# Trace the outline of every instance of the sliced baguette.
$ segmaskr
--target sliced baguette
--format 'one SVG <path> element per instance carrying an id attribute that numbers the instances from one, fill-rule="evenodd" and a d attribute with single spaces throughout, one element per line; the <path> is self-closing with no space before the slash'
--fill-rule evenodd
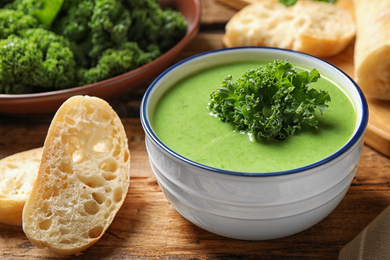
<path id="1" fill-rule="evenodd" d="M 369 1 L 365 0 L 355 0 L 355 15 L 357 23 L 357 33 L 354 56 L 355 72 L 355 79 L 357 83 L 362 89 L 365 95 L 369 97 L 384 100 L 390 100 L 390 1 L 376 0 Z"/>
<path id="2" fill-rule="evenodd" d="M 52 120 L 44 145 L 42 158 L 37 178 L 23 211 L 23 229 L 30 242 L 39 247 L 47 247 L 55 253 L 66 255 L 77 254 L 97 242 L 108 228 L 125 199 L 128 191 L 130 174 L 130 153 L 128 147 L 128 142 L 124 128 L 120 119 L 108 103 L 99 98 L 86 96 L 74 96 L 63 103 Z"/>
<path id="3" fill-rule="evenodd" d="M 254 3 L 263 1 L 265 0 L 218 0 L 218 2 L 222 3 L 235 9 L 239 10 L 246 6 L 250 4 L 254 4 Z M 354 8 L 354 1 L 356 0 L 337 0 L 335 4 L 337 6 L 345 9 L 348 11 L 354 16 L 355 11 Z M 304 0 L 298 0 L 301 1 L 306 1 Z M 310 0 L 305 0 L 308 1 L 312 1 Z"/>
<path id="4" fill-rule="evenodd" d="M 251 46 L 264 46 L 290 49 L 321 57 L 326 57 L 335 55 L 344 50 L 354 37 L 356 32 L 356 27 L 354 19 L 350 12 L 344 9 L 329 3 L 310 1 L 300 1 L 291 7 L 287 7 L 275 0 L 263 0 L 247 6 L 240 10 L 230 19 L 225 28 L 225 34 L 223 37 L 223 42 L 226 47 Z"/>
<path id="5" fill-rule="evenodd" d="M 22 225 L 22 211 L 27 199 L 30 194 L 35 181 L 37 177 L 39 165 L 41 160 L 42 152 L 42 147 L 36 148 L 11 155 L 0 160 L 0 222 L 11 225 Z"/>

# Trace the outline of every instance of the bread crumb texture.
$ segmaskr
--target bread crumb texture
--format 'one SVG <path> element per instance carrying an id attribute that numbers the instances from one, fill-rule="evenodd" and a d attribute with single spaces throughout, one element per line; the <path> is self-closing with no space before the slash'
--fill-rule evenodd
<path id="1" fill-rule="evenodd" d="M 41 147 L 14 154 L 0 160 L 0 222 L 11 225 L 22 225 L 22 210 L 27 199 L 30 194 L 35 181 L 37 177 L 39 165 L 41 160 L 42 152 L 42 147 Z"/>
<path id="2" fill-rule="evenodd" d="M 351 13 L 344 9 L 329 3 L 309 1 L 300 1 L 291 7 L 287 7 L 275 0 L 264 0 L 248 5 L 234 15 L 226 25 L 223 41 L 227 47 L 250 46 L 264 46 L 290 49 L 307 53 L 319 56 L 331 56 L 336 54 L 343 50 L 355 36 L 356 31 L 356 27 L 354 19 Z"/>
<path id="3" fill-rule="evenodd" d="M 42 247 L 46 246 L 53 251 L 62 254 L 76 254 L 93 244 L 100 238 L 111 223 L 122 204 L 128 191 L 130 174 L 130 156 L 127 137 L 120 119 L 108 103 L 96 97 L 82 96 L 76 96 L 67 100 L 60 108 L 53 119 L 47 135 L 37 181 L 23 211 L 23 227 L 24 231 L 33 244 Z"/>

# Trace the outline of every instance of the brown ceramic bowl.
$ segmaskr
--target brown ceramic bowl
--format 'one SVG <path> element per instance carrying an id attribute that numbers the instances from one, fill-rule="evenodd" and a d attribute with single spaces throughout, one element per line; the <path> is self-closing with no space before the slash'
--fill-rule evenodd
<path id="1" fill-rule="evenodd" d="M 96 96 L 108 100 L 120 97 L 134 89 L 149 82 L 174 62 L 175 59 L 196 35 L 199 29 L 201 8 L 199 0 L 165 0 L 161 1 L 161 6 L 170 6 L 182 13 L 188 22 L 187 34 L 175 46 L 158 58 L 151 62 L 134 70 L 109 79 L 92 84 L 72 88 L 63 90 L 29 94 L 0 94 L 0 114 L 26 115 L 43 114 L 49 114 L 55 112 L 64 101 L 70 97 L 76 95 L 87 95 Z"/>

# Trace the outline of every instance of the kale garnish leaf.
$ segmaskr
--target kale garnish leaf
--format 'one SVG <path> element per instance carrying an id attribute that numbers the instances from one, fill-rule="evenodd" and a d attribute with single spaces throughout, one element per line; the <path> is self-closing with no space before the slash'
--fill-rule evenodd
<path id="1" fill-rule="evenodd" d="M 326 103 L 331 100 L 330 96 L 328 92 L 309 88 L 309 85 L 317 81 L 320 77 L 319 72 L 315 69 L 308 71 L 297 72 L 293 66 L 287 61 L 276 60 L 264 66 L 261 66 L 257 69 L 251 69 L 247 71 L 238 79 L 234 82 L 231 75 L 226 76 L 222 83 L 222 86 L 211 93 L 208 107 L 212 114 L 224 122 L 232 123 L 237 131 L 248 133 L 255 140 L 268 139 L 272 138 L 283 140 L 292 135 L 304 125 L 311 127 L 318 128 L 318 119 L 315 115 L 316 107 L 323 114 L 328 106 Z"/>

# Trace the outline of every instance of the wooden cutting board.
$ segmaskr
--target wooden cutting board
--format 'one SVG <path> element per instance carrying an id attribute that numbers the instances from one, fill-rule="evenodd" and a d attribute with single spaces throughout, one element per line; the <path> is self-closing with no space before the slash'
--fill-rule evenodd
<path id="1" fill-rule="evenodd" d="M 372 100 L 368 99 L 369 113 L 369 123 L 364 138 L 366 144 L 383 154 L 390 157 L 390 102 L 384 101 Z M 325 59 L 337 66 L 353 78 L 354 71 L 353 58 L 353 43 L 347 49 L 347 50 L 334 57 Z M 233 8 L 239 10 L 248 5 L 262 0 L 217 0 L 217 1 Z M 337 5 L 349 11 L 354 15 L 354 0 L 338 0 L 336 4 Z"/>

